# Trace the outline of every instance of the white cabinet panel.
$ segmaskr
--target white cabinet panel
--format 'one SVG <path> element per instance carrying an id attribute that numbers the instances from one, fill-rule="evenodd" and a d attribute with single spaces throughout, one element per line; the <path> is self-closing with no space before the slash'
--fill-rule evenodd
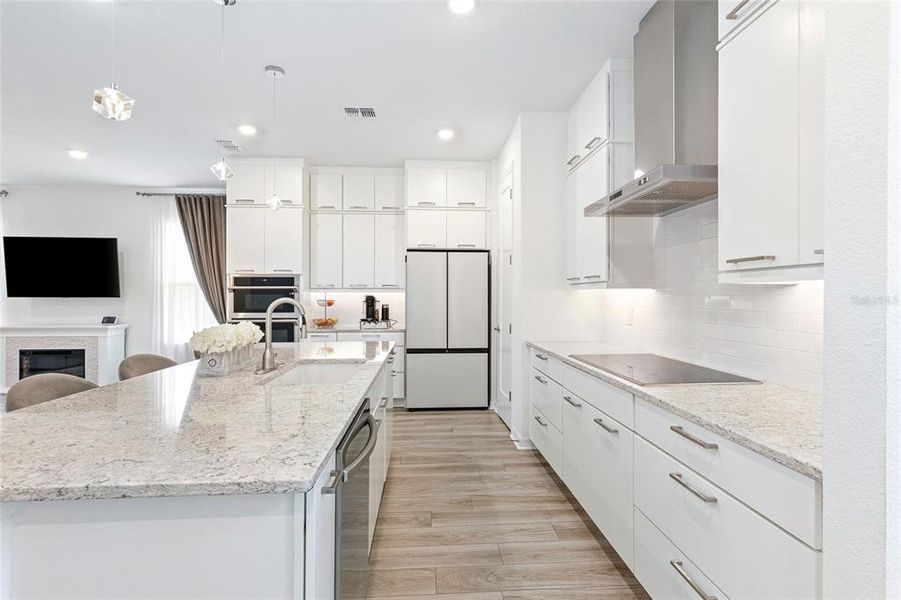
<path id="1" fill-rule="evenodd" d="M 576 253 L 575 262 L 578 274 L 582 282 L 601 282 L 608 280 L 607 233 L 607 217 L 585 217 L 581 210 L 587 205 L 605 196 L 608 192 L 609 145 L 598 150 L 582 163 L 578 169 L 571 177 L 575 176 L 576 202 Z"/>
<path id="2" fill-rule="evenodd" d="M 301 206 L 303 203 L 303 171 L 302 167 L 296 165 L 277 164 L 267 169 L 267 193 L 264 200 L 269 198 L 273 193 L 277 193 L 283 205 L 288 205 Z"/>
<path id="3" fill-rule="evenodd" d="M 375 288 L 403 288 L 404 284 L 405 266 L 404 262 L 405 250 L 405 243 L 404 214 L 378 214 L 374 216 L 375 226 L 374 261 L 375 272 L 374 276 Z"/>
<path id="4" fill-rule="evenodd" d="M 311 268 L 312 272 L 311 287 L 316 288 L 340 288 L 342 284 L 342 215 L 333 213 L 311 214 Z"/>
<path id="5" fill-rule="evenodd" d="M 404 179 L 402 175 L 376 175 L 374 180 L 375 192 L 375 206 L 376 210 L 402 210 L 404 207 L 404 192 L 403 185 Z"/>
<path id="6" fill-rule="evenodd" d="M 226 216 L 226 265 L 228 273 L 260 273 L 265 272 L 265 254 L 263 241 L 265 237 L 265 221 L 266 213 L 270 209 L 259 206 L 228 206 Z"/>
<path id="7" fill-rule="evenodd" d="M 740 25 L 745 23 L 747 18 L 757 13 L 762 6 L 773 0 L 747 0 L 743 2 L 740 0 L 719 0 L 718 5 L 718 36 L 721 41 L 732 31 Z"/>
<path id="8" fill-rule="evenodd" d="M 334 598 L 336 542 L 336 495 L 332 493 L 323 493 L 323 489 L 330 485 L 334 478 L 332 474 L 335 468 L 335 458 L 333 454 L 328 460 L 313 488 L 305 494 L 305 560 L 304 577 L 305 597 L 311 599 Z"/>
<path id="9" fill-rule="evenodd" d="M 444 248 L 447 244 L 447 211 L 421 210 L 407 210 L 406 215 L 406 239 L 408 248 Z"/>
<path id="10" fill-rule="evenodd" d="M 825 134 L 825 10 L 822 3 L 802 2 L 800 6 L 800 93 L 799 101 L 802 108 L 800 112 L 799 213 L 800 224 L 799 260 L 801 264 L 822 263 L 824 258 L 824 220 L 825 170 L 824 162 Z"/>
<path id="11" fill-rule="evenodd" d="M 228 204 L 263 204 L 265 200 L 264 194 L 265 190 L 266 168 L 264 164 L 242 164 L 236 163 L 231 165 L 235 175 L 226 180 L 226 198 Z"/>
<path id="12" fill-rule="evenodd" d="M 489 292 L 488 252 L 449 252 L 447 259 L 448 348 L 461 349 L 488 348 L 489 312 L 488 300 Z"/>
<path id="13" fill-rule="evenodd" d="M 465 169 L 447 169 L 447 206 L 463 208 L 482 208 L 486 207 L 487 174 L 485 170 Z"/>
<path id="14" fill-rule="evenodd" d="M 798 2 L 778 2 L 719 51 L 719 237 L 719 267 L 721 271 L 796 265 L 799 258 L 798 171 L 799 149 L 799 67 Z"/>
<path id="15" fill-rule="evenodd" d="M 448 211 L 446 215 L 446 230 L 447 234 L 446 243 L 447 247 L 452 249 L 459 248 L 472 248 L 481 249 L 487 247 L 487 213 L 483 211 Z"/>
<path id="16" fill-rule="evenodd" d="M 609 70 L 605 68 L 600 71 L 583 92 L 578 101 L 577 107 L 578 131 L 578 143 L 579 147 L 576 151 L 585 156 L 606 141 L 608 137 L 608 82 Z"/>
<path id="17" fill-rule="evenodd" d="M 344 210 L 373 210 L 375 205 L 375 179 L 373 175 L 359 174 L 355 173 L 351 174 L 343 174 L 343 206 Z"/>
<path id="18" fill-rule="evenodd" d="M 442 168 L 424 168 L 416 167 L 407 169 L 407 207 L 445 207 L 447 203 L 447 170 Z"/>
<path id="19" fill-rule="evenodd" d="M 339 173 L 313 173 L 311 176 L 311 209 L 340 209 L 342 206 L 342 175 Z"/>
<path id="20" fill-rule="evenodd" d="M 374 262 L 373 253 L 375 242 L 375 225 L 374 214 L 344 214 L 343 219 L 343 283 L 346 288 L 371 288 L 374 284 Z"/>
<path id="21" fill-rule="evenodd" d="M 267 273 L 303 273 L 303 209 L 299 206 L 276 211 L 264 209 L 265 217 L 265 232 L 264 241 L 265 269 Z"/>
<path id="22" fill-rule="evenodd" d="M 407 348 L 418 349 L 445 349 L 447 345 L 447 252 L 409 252 L 407 258 L 406 316 L 407 331 L 405 339 Z"/>
<path id="23" fill-rule="evenodd" d="M 530 404 L 529 423 L 529 438 L 548 463 L 558 475 L 562 475 L 563 445 L 563 438 L 561 433 L 535 406 Z"/>
<path id="24" fill-rule="evenodd" d="M 488 407 L 488 353 L 438 353 L 434 354 L 408 353 L 406 359 L 406 408 L 429 408 L 436 407 L 445 408 Z"/>
<path id="25" fill-rule="evenodd" d="M 529 402 L 543 414 L 552 425 L 558 429 L 562 428 L 563 397 L 564 393 L 563 389 L 555 380 L 533 368 L 530 372 L 529 389 Z"/>
<path id="26" fill-rule="evenodd" d="M 578 102 L 570 108 L 567 114 L 566 127 L 566 166 L 571 169 L 577 164 L 584 154 L 579 143 L 578 116 Z"/>

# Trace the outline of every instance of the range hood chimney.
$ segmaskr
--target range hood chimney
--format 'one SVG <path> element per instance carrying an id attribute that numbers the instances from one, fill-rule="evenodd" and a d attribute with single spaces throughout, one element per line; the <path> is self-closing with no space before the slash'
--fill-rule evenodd
<path id="1" fill-rule="evenodd" d="M 584 209 L 585 216 L 646 216 L 667 214 L 702 202 L 717 195 L 717 54 L 718 9 L 716 0 L 658 0 L 640 22 L 638 33 L 634 37 L 634 81 L 635 159 L 636 179 L 607 196 L 592 203 Z"/>

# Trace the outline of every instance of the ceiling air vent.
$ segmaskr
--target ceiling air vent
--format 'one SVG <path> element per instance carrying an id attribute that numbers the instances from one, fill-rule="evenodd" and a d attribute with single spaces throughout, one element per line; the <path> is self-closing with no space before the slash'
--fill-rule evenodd
<path id="1" fill-rule="evenodd" d="M 343 110 L 346 117 L 351 120 L 375 120 L 377 117 L 375 110 L 371 107 L 343 107 Z"/>
<path id="2" fill-rule="evenodd" d="M 224 150 L 228 152 L 240 152 L 241 150 L 240 146 L 235 143 L 234 141 L 226 139 L 216 139 L 216 143 Z"/>

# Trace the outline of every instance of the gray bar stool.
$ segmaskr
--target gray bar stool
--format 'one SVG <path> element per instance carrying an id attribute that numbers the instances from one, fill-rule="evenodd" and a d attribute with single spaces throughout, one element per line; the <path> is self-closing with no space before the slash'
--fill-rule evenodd
<path id="1" fill-rule="evenodd" d="M 97 384 L 76 376 L 58 373 L 45 373 L 31 376 L 15 383 L 9 390 L 6 397 L 6 411 L 9 412 L 88 390 L 98 388 Z"/>
<path id="2" fill-rule="evenodd" d="M 121 381 L 162 370 L 174 366 L 178 366 L 177 362 L 169 358 L 163 356 L 152 354 L 137 354 L 127 358 L 120 363 L 118 371 L 120 381 Z"/>

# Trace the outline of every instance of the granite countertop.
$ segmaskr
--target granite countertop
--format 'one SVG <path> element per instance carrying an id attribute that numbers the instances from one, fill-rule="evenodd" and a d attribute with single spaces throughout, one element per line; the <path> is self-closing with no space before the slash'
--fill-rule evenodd
<path id="1" fill-rule="evenodd" d="M 207 495 L 293 493 L 309 490 L 356 413 L 395 343 L 391 342 L 306 342 L 278 349 L 279 368 L 262 376 L 255 374 L 258 362 L 226 377 L 196 377 L 197 361 L 24 409 L 0 415 L 0 502 L 21 501 Z M 304 364 L 358 364 L 357 370 L 346 382 L 329 384 L 287 384 L 276 380 Z"/>
<path id="2" fill-rule="evenodd" d="M 551 342 L 537 341 L 526 344 L 562 361 L 566 364 L 632 393 L 636 396 L 807 476 L 822 482 L 822 396 L 818 394 L 767 382 L 760 384 L 740 384 L 640 386 L 571 358 L 571 354 L 631 353 L 654 352 L 647 349 L 600 343 L 582 342 Z"/>

